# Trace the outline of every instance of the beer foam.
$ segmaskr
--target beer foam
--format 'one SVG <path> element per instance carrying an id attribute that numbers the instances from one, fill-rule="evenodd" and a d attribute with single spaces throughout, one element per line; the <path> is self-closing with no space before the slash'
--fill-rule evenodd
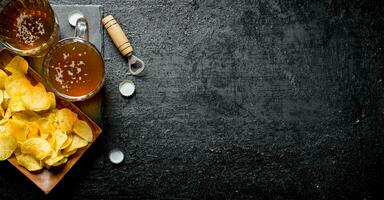
<path id="1" fill-rule="evenodd" d="M 25 13 L 26 12 L 22 12 L 16 19 L 16 23 L 17 29 L 16 37 L 20 39 L 24 44 L 28 45 L 33 46 L 36 41 L 42 36 L 46 33 L 45 32 L 44 26 L 40 17 L 36 19 L 33 19 L 33 16 Z"/>

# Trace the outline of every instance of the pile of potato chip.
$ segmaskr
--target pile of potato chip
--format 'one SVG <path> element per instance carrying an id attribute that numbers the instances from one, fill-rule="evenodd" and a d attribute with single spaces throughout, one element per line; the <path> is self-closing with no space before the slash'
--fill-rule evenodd
<path id="1" fill-rule="evenodd" d="M 87 146 L 93 139 L 92 130 L 85 121 L 78 119 L 77 114 L 66 108 L 62 109 L 56 109 L 56 100 L 54 94 L 46 91 L 44 85 L 40 83 L 33 85 L 25 76 L 28 70 L 28 62 L 21 57 L 17 56 L 2 70 L 0 68 L 0 160 L 5 160 L 15 154 L 17 161 L 23 166 L 30 171 L 40 170 L 44 167 L 58 166 L 67 162 L 69 156 L 73 155 L 80 148 Z"/>

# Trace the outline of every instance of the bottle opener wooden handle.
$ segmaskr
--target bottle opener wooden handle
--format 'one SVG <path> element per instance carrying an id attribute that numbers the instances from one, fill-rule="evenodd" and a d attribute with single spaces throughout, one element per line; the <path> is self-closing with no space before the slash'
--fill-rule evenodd
<path id="1" fill-rule="evenodd" d="M 115 45 L 123 56 L 129 56 L 133 53 L 133 48 L 130 43 L 127 37 L 120 26 L 117 22 L 113 17 L 112 15 L 108 15 L 102 19 L 103 24 L 108 33 L 113 41 Z"/>
<path id="2" fill-rule="evenodd" d="M 134 75 L 138 75 L 139 74 L 144 70 L 145 66 L 144 62 L 140 59 L 133 55 L 133 48 L 128 39 L 126 35 L 120 26 L 111 14 L 102 19 L 102 22 L 104 26 L 111 38 L 116 47 L 117 47 L 122 55 L 128 57 L 128 66 L 130 74 Z M 138 65 L 138 68 L 135 70 L 132 69 L 132 65 Z"/>

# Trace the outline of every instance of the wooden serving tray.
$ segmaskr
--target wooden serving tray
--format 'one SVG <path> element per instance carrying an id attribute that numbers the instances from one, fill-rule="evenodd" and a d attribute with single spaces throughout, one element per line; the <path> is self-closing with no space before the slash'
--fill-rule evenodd
<path id="1" fill-rule="evenodd" d="M 56 98 L 57 104 L 57 108 L 67 108 L 71 110 L 77 114 L 79 119 L 86 121 L 90 126 L 92 130 L 93 134 L 93 141 L 83 148 L 78 149 L 76 153 L 70 156 L 67 163 L 61 166 L 53 168 L 49 170 L 45 169 L 35 172 L 31 172 L 26 169 L 19 164 L 16 159 L 14 155 L 8 160 L 14 166 L 29 179 L 36 185 L 47 195 L 60 181 L 68 172 L 80 158 L 85 152 L 94 142 L 101 133 L 102 129 L 93 121 L 86 115 L 77 107 L 72 103 L 67 101 Z M 15 55 L 9 51 L 5 49 L 0 49 L 0 68 L 4 68 L 11 60 Z M 45 85 L 47 90 L 49 91 L 49 89 L 39 74 L 29 67 L 27 75 L 27 78 L 33 83 L 41 82 Z"/>

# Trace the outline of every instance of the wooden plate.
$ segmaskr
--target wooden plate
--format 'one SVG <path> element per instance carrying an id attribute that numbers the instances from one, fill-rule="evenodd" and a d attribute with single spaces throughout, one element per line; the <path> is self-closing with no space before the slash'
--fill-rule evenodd
<path id="1" fill-rule="evenodd" d="M 93 141 L 83 148 L 77 150 L 77 152 L 71 156 L 67 163 L 63 165 L 52 170 L 43 169 L 37 172 L 30 172 L 23 167 L 19 164 L 14 156 L 7 160 L 18 169 L 22 173 L 27 177 L 36 185 L 47 195 L 60 181 L 68 172 L 80 158 L 85 152 L 94 142 L 101 133 L 102 129 L 86 115 L 77 107 L 73 103 L 63 100 L 56 98 L 58 108 L 67 108 L 78 114 L 78 118 L 85 121 L 89 124 L 92 129 L 93 133 Z M 0 49 L 0 68 L 4 68 L 11 60 L 15 55 L 9 51 L 5 49 Z M 33 83 L 41 82 L 45 85 L 43 80 L 38 73 L 31 68 L 29 68 L 27 78 Z M 50 89 L 46 86 L 47 90 Z"/>

